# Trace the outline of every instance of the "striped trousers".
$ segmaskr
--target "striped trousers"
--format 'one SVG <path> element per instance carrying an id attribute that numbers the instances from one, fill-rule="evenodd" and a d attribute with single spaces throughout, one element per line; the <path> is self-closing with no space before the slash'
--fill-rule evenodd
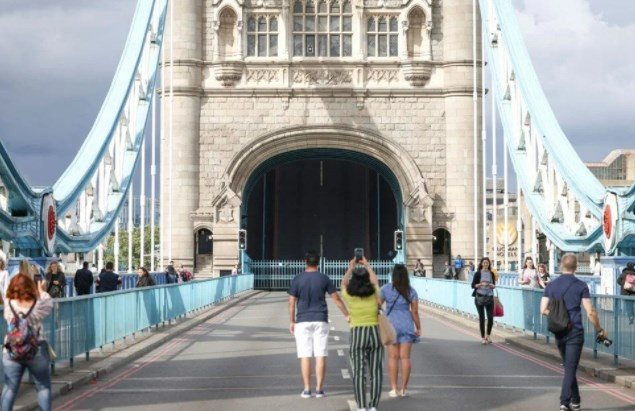
<path id="1" fill-rule="evenodd" d="M 380 339 L 378 326 L 351 327 L 350 344 L 350 358 L 352 363 L 353 375 L 354 393 L 357 407 L 362 409 L 378 407 L 380 399 L 382 386 L 383 358 L 384 349 Z M 366 370 L 369 374 L 370 384 L 370 402 L 366 402 Z"/>

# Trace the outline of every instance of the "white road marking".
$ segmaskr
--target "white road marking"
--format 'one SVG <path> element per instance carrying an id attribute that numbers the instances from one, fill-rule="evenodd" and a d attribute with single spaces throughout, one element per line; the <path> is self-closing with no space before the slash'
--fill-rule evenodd
<path id="1" fill-rule="evenodd" d="M 335 341 L 339 341 L 340 339 L 340 337 L 339 336 L 335 336 L 333 337 Z"/>
<path id="2" fill-rule="evenodd" d="M 338 349 L 337 352 L 338 356 L 344 356 L 344 350 L 340 349 Z"/>
<path id="3" fill-rule="evenodd" d="M 341 369 L 342 377 L 344 379 L 350 379 L 351 377 L 349 372 L 348 369 Z"/>

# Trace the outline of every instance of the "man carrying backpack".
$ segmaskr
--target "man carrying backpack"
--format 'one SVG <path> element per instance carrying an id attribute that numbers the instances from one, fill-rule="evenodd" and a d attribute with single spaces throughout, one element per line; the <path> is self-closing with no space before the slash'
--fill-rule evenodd
<path id="1" fill-rule="evenodd" d="M 568 253 L 562 257 L 561 264 L 562 275 L 547 285 L 540 305 L 541 313 L 549 317 L 549 330 L 555 334 L 557 345 L 560 352 L 564 368 L 564 377 L 561 390 L 560 401 L 560 411 L 581 410 L 581 399 L 576 374 L 584 342 L 584 329 L 582 323 L 582 306 L 589 320 L 593 325 L 599 338 L 606 339 L 608 334 L 601 328 L 598 317 L 591 300 L 588 287 L 584 282 L 576 278 L 574 274 L 577 267 L 577 257 L 573 254 Z"/>

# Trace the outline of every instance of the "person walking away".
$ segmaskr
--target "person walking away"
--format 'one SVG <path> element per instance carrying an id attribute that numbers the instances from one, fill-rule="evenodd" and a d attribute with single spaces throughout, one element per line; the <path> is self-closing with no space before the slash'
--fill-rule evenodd
<path id="1" fill-rule="evenodd" d="M 474 263 L 471 260 L 468 264 L 468 269 L 469 273 L 474 273 L 475 269 Z"/>
<path id="2" fill-rule="evenodd" d="M 454 267 L 450 263 L 446 261 L 445 263 L 445 267 L 444 272 L 443 274 L 445 279 L 451 280 L 455 278 L 456 276 L 456 272 Z"/>
<path id="3" fill-rule="evenodd" d="M 518 282 L 520 286 L 527 288 L 540 288 L 540 283 L 538 278 L 538 274 L 534 266 L 532 257 L 528 256 L 525 260 L 524 266 L 519 274 Z"/>
<path id="4" fill-rule="evenodd" d="M 191 272 L 190 272 L 186 269 L 184 265 L 181 265 L 178 271 L 178 274 L 181 280 L 181 282 L 187 282 L 191 280 L 192 278 Z"/>
<path id="5" fill-rule="evenodd" d="M 389 397 L 408 396 L 407 388 L 411 370 L 411 355 L 412 345 L 420 340 L 421 332 L 421 324 L 418 309 L 418 294 L 410 285 L 407 270 L 404 265 L 399 264 L 394 267 L 392 274 L 392 283 L 384 285 L 380 292 L 380 304 L 386 303 L 386 314 L 396 332 L 396 343 L 388 346 L 388 372 L 392 389 L 389 393 Z M 398 372 L 401 365 L 402 381 L 401 389 L 398 391 Z"/>
<path id="6" fill-rule="evenodd" d="M 546 265 L 542 263 L 538 265 L 538 279 L 540 287 L 540 288 L 544 289 L 549 282 L 551 282 L 551 278 L 548 272 L 547 273 Z"/>
<path id="7" fill-rule="evenodd" d="M 320 257 L 315 251 L 309 251 L 306 255 L 306 268 L 304 272 L 295 276 L 288 290 L 289 298 L 288 297 L 289 331 L 296 339 L 297 355 L 300 360 L 302 378 L 304 387 L 300 397 L 305 398 L 311 398 L 310 378 L 311 374 L 311 358 L 315 357 L 316 379 L 315 398 L 321 398 L 325 396 L 324 387 L 324 381 L 326 370 L 326 358 L 328 354 L 328 338 L 330 328 L 328 322 L 328 310 L 325 296 L 327 292 L 345 316 L 348 316 L 348 312 L 329 277 L 318 271 Z"/>
<path id="8" fill-rule="evenodd" d="M 421 259 L 417 259 L 414 270 L 414 276 L 416 276 L 425 277 L 426 271 L 422 262 Z"/>
<path id="9" fill-rule="evenodd" d="M 577 258 L 574 254 L 568 253 L 561 258 L 561 266 L 562 275 L 547 285 L 539 307 L 543 315 L 549 315 L 551 301 L 562 299 L 567 311 L 570 325 L 566 331 L 555 334 L 557 344 L 564 368 L 564 376 L 561 389 L 560 406 L 560 411 L 581 410 L 581 398 L 577 381 L 576 374 L 584 342 L 584 332 L 581 309 L 583 306 L 589 320 L 594 327 L 599 338 L 607 338 L 607 333 L 601 328 L 597 313 L 592 303 L 588 287 L 585 283 L 574 276 L 577 266 Z"/>
<path id="10" fill-rule="evenodd" d="M 46 275 L 47 289 L 48 294 L 53 298 L 65 298 L 65 289 L 66 281 L 64 273 L 61 271 L 59 263 L 53 260 L 48 266 Z"/>
<path id="11" fill-rule="evenodd" d="M 455 279 L 459 279 L 461 272 L 465 265 L 465 263 L 461 256 L 462 255 L 457 255 L 457 256 L 454 263 L 455 273 Z"/>
<path id="12" fill-rule="evenodd" d="M 136 284 L 136 288 L 155 286 L 156 284 L 154 280 L 150 275 L 148 271 L 145 267 L 139 267 L 138 272 L 139 278 Z"/>
<path id="13" fill-rule="evenodd" d="M 92 287 L 94 280 L 93 273 L 89 269 L 89 262 L 83 261 L 82 268 L 76 271 L 74 279 L 74 284 L 77 296 L 85 295 L 89 295 L 91 293 Z"/>
<path id="14" fill-rule="evenodd" d="M 93 263 L 90 268 L 90 270 L 94 277 L 97 276 L 98 272 L 96 264 Z"/>
<path id="15" fill-rule="evenodd" d="M 379 332 L 379 291 L 377 276 L 364 257 L 360 262 L 353 258 L 350 262 L 341 284 L 343 297 L 348 307 L 350 314 L 349 322 L 351 331 L 349 353 L 353 371 L 353 384 L 355 400 L 359 411 L 366 410 L 376 411 L 381 397 L 383 365 L 382 366 L 384 352 Z M 370 400 L 366 400 L 366 378 L 365 374 L 367 367 L 369 372 L 370 394 Z"/>
<path id="16" fill-rule="evenodd" d="M 23 273 L 18 273 L 11 281 L 6 294 L 7 299 L 4 311 L 4 317 L 8 325 L 7 333 L 4 340 L 3 360 L 4 374 L 5 379 L 1 397 L 2 411 L 8 411 L 12 410 L 19 390 L 24 370 L 28 369 L 35 382 L 35 387 L 37 391 L 37 400 L 40 410 L 48 411 L 52 409 L 50 362 L 48 344 L 42 337 L 42 321 L 52 311 L 53 301 L 50 295 L 46 292 L 47 287 L 45 281 L 40 281 L 36 284 L 33 280 Z"/>
<path id="17" fill-rule="evenodd" d="M 112 262 L 107 262 L 104 271 L 98 276 L 96 280 L 97 288 L 97 293 L 116 291 L 122 283 L 120 276 L 113 272 L 114 266 Z"/>
<path id="18" fill-rule="evenodd" d="M 0 257 L 0 290 L 1 302 L 3 305 L 6 298 L 6 293 L 10 282 L 8 270 L 7 272 L 6 268 L 6 261 Z"/>
<path id="19" fill-rule="evenodd" d="M 471 296 L 475 297 L 475 303 L 479 318 L 479 326 L 483 345 L 492 343 L 491 337 L 491 333 L 493 326 L 493 317 L 494 305 L 493 290 L 496 286 L 496 282 L 493 274 L 491 270 L 491 262 L 488 257 L 484 257 L 480 261 L 472 281 L 472 287 L 474 290 Z M 487 314 L 487 331 L 485 328 L 485 314 Z"/>
<path id="20" fill-rule="evenodd" d="M 635 263 L 629 262 L 623 270 L 617 280 L 617 284 L 620 285 L 621 290 L 620 294 L 624 296 L 635 296 Z M 629 323 L 632 325 L 635 321 L 635 301 L 629 300 L 622 300 L 622 302 L 625 306 L 625 310 L 629 318 Z"/>

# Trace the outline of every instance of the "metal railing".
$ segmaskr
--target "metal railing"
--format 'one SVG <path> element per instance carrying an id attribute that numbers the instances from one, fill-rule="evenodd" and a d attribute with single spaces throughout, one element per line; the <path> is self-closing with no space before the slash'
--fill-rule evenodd
<path id="1" fill-rule="evenodd" d="M 268 290 L 287 290 L 295 276 L 305 270 L 305 261 L 301 260 L 249 260 L 242 269 L 247 270 L 254 274 L 254 288 Z M 340 288 L 341 281 L 348 267 L 348 261 L 344 260 L 335 260 L 321 259 L 319 269 L 331 279 L 336 287 Z M 395 263 L 389 260 L 379 260 L 377 261 L 370 261 L 370 265 L 377 274 L 380 286 L 390 281 L 390 277 Z"/>
<path id="2" fill-rule="evenodd" d="M 129 337 L 134 338 L 135 333 L 188 314 L 194 311 L 223 301 L 245 291 L 253 289 L 253 275 L 241 275 L 193 281 L 185 283 L 164 285 L 55 300 L 53 311 L 44 321 L 44 336 L 54 349 L 57 355 L 57 361 L 69 360 L 72 367 L 74 357 L 85 354 L 87 358 L 90 351 Z M 4 339 L 7 327 L 4 317 L 0 314 L 0 332 Z"/>
<path id="3" fill-rule="evenodd" d="M 119 274 L 122 282 L 120 290 L 134 289 L 139 278 L 138 274 L 134 273 L 129 273 L 125 274 Z M 66 276 L 65 297 L 69 298 L 76 296 L 76 292 L 74 284 L 74 276 Z M 166 272 L 154 272 L 149 274 L 151 275 L 157 285 L 162 285 L 167 283 Z M 91 290 L 91 294 L 96 294 L 96 284 L 94 280 Z M 97 276 L 93 279 L 96 280 Z"/>
<path id="4" fill-rule="evenodd" d="M 594 329 L 583 313 L 583 323 L 585 330 L 585 347 L 592 350 L 595 356 L 600 352 L 612 355 L 616 364 L 619 357 L 635 360 L 635 297 L 596 295 L 592 294 L 592 301 L 598 313 L 602 327 L 608 332 L 609 338 L 613 340 L 613 344 L 610 348 L 597 344 Z M 521 331 L 533 333 L 535 339 L 540 334 L 549 342 L 551 335 L 548 330 L 547 318 L 539 313 L 540 301 L 543 295 L 543 290 L 537 289 L 497 286 L 499 297 L 504 307 L 505 316 L 496 318 L 497 323 Z M 472 294 L 471 284 L 466 282 L 416 277 L 411 277 L 411 284 L 416 290 L 420 299 L 433 305 L 468 315 L 476 316 L 477 312 Z"/>
<path id="5" fill-rule="evenodd" d="M 518 287 L 518 273 L 512 272 L 499 272 L 499 277 L 497 283 L 500 286 L 514 287 Z M 599 276 L 581 275 L 576 275 L 577 278 L 587 283 L 590 292 L 594 294 L 600 290 L 601 279 Z M 559 277 L 560 274 L 550 274 L 551 279 L 554 280 Z M 471 282 L 474 274 L 472 271 L 468 275 L 468 281 Z"/>

